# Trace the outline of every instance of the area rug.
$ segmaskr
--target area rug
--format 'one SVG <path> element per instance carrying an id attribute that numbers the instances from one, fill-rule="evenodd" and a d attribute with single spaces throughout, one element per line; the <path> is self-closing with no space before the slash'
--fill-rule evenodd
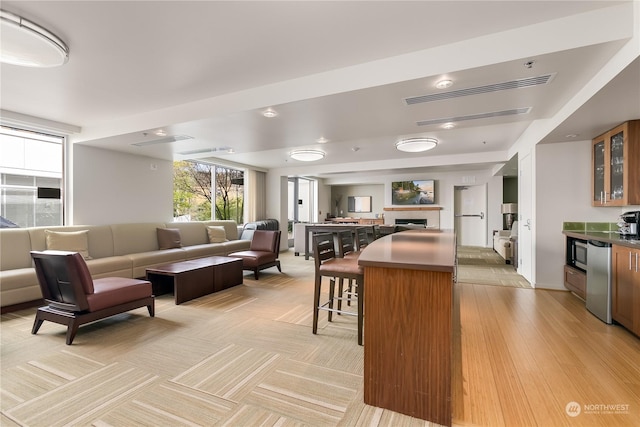
<path id="1" fill-rule="evenodd" d="M 458 268 L 457 269 L 457 282 L 462 283 L 482 284 L 489 285 L 514 287 L 525 288 L 531 288 L 530 283 L 522 276 L 518 274 L 514 266 L 510 264 L 506 264 L 504 259 L 490 248 L 466 246 L 458 246 L 457 251 Z"/>

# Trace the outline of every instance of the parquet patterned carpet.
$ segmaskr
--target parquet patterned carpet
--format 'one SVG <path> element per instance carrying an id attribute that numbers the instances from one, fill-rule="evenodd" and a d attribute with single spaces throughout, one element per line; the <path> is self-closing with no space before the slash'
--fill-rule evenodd
<path id="1" fill-rule="evenodd" d="M 490 248 L 467 246 L 458 246 L 457 251 L 458 264 L 457 273 L 457 278 L 459 283 L 465 283 L 489 285 L 514 287 L 525 288 L 531 288 L 530 284 L 525 278 L 518 274 L 514 266 L 510 264 L 506 264 L 503 258 Z"/>
<path id="2" fill-rule="evenodd" d="M 357 345 L 355 316 L 339 316 L 330 324 L 322 312 L 318 336 L 311 333 L 313 289 L 313 263 L 290 252 L 281 254 L 283 274 L 274 269 L 263 270 L 257 282 L 250 271 L 244 273 L 244 284 L 176 306 L 171 295 L 159 296 L 156 301 L 156 318 L 150 318 L 145 308 L 81 327 L 72 346 L 65 345 L 65 327 L 45 321 L 37 335 L 30 335 L 35 309 L 2 315 L 1 332 L 0 426 L 19 426 L 319 426 L 354 425 L 381 426 L 425 426 L 431 423 L 363 404 L 363 347 Z"/>

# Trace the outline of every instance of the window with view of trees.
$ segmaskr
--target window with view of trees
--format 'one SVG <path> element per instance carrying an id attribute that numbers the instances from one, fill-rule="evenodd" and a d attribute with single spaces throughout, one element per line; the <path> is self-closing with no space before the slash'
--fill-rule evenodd
<path id="1" fill-rule="evenodd" d="M 220 220 L 229 219 L 234 220 L 239 224 L 243 224 L 244 212 L 244 171 L 215 165 L 190 161 L 176 161 L 174 165 L 174 219 L 179 220 L 205 220 L 216 219 Z"/>

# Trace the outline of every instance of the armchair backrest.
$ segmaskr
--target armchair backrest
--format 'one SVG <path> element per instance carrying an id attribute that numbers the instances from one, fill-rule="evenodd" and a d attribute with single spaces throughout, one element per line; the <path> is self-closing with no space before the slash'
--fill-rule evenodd
<path id="1" fill-rule="evenodd" d="M 263 230 L 255 230 L 251 241 L 250 250 L 253 251 L 258 251 L 271 252 L 277 254 L 279 253 L 281 231 Z"/>
<path id="2" fill-rule="evenodd" d="M 33 250 L 30 255 L 33 259 L 38 280 L 44 299 L 48 302 L 50 307 L 62 310 L 75 312 L 89 310 L 87 295 L 94 293 L 93 282 L 87 266 L 81 255 L 77 252 L 55 251 L 38 252 Z"/>

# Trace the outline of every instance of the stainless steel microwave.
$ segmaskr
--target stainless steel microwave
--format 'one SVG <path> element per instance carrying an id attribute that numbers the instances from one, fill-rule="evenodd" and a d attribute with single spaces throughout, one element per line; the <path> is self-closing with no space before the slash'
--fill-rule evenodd
<path id="1" fill-rule="evenodd" d="M 579 269 L 586 271 L 587 267 L 587 241 L 568 237 L 567 240 L 567 264 Z"/>

